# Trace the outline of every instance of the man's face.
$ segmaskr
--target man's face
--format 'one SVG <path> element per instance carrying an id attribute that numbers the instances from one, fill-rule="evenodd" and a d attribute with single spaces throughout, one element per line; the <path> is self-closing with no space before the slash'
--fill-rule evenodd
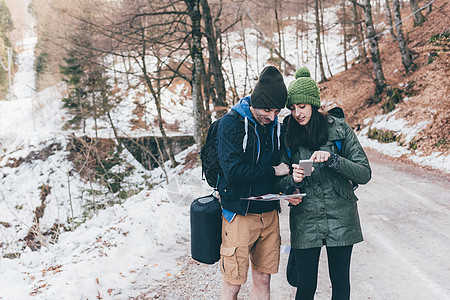
<path id="1" fill-rule="evenodd" d="M 258 109 L 251 107 L 250 108 L 253 116 L 258 123 L 263 126 L 268 124 L 275 120 L 275 119 L 280 112 L 282 110 L 278 109 Z"/>

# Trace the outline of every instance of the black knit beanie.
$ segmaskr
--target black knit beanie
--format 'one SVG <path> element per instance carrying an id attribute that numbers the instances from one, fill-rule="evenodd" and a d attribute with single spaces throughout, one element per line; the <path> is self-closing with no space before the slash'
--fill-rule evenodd
<path id="1" fill-rule="evenodd" d="M 258 109 L 280 109 L 284 107 L 287 100 L 287 90 L 282 76 L 278 69 L 272 66 L 266 66 L 262 71 L 253 91 L 251 95 L 251 107 Z"/>

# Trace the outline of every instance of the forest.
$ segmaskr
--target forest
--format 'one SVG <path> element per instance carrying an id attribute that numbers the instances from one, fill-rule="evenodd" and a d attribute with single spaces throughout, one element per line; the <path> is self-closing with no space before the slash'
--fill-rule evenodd
<path id="1" fill-rule="evenodd" d="M 161 113 L 161 92 L 182 82 L 187 83 L 191 93 L 195 143 L 201 145 L 212 116 L 217 117 L 224 113 L 228 107 L 251 91 L 254 80 L 263 64 L 273 64 L 280 68 L 286 76 L 293 74 L 297 66 L 310 62 L 314 63 L 316 80 L 326 82 L 333 74 L 329 63 L 336 58 L 328 56 L 329 31 L 337 28 L 339 33 L 340 59 L 344 70 L 355 63 L 372 61 L 375 86 L 374 96 L 381 96 L 387 84 L 384 75 L 377 41 L 385 28 L 398 43 L 398 47 L 406 73 L 414 70 L 414 63 L 402 30 L 400 8 L 407 7 L 407 12 L 414 12 L 414 25 L 418 26 L 424 21 L 426 12 L 432 9 L 431 2 L 420 8 L 417 0 L 403 1 L 329 1 L 325 0 L 303 1 L 209 1 L 205 0 L 187 1 L 106 1 L 97 0 L 61 1 L 33 0 L 28 8 L 36 18 L 38 39 L 35 66 L 37 90 L 41 90 L 63 79 L 67 83 L 68 95 L 63 101 L 73 117 L 66 126 L 84 127 L 86 119 L 106 116 L 119 103 L 117 80 L 125 76 L 129 82 L 131 77 L 137 78 L 149 92 L 158 112 L 158 128 L 167 147 L 166 129 Z M 0 54 L 4 57 L 10 44 L 7 34 L 14 26 L 8 13 L 2 15 L 2 42 Z M 295 30 L 295 54 L 291 55 L 292 49 L 287 50 L 286 36 L 292 34 L 286 30 Z M 248 38 L 256 35 L 256 66 L 250 60 L 251 55 Z M 236 81 L 235 70 L 244 68 L 246 76 L 241 83 Z M 258 51 L 269 50 L 268 61 L 258 61 Z M 7 85 L 7 77 L 2 71 L 1 84 L 4 98 Z M 240 65 L 237 55 L 245 62 L 245 66 Z M 330 13 L 337 17 L 330 22 Z M 2 11 L 7 11 L 4 0 Z M 169 157 L 173 162 L 173 152 Z"/>

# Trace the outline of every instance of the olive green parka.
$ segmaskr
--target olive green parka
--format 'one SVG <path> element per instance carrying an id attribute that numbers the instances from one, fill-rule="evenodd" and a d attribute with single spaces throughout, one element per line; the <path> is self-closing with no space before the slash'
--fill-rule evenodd
<path id="1" fill-rule="evenodd" d="M 329 130 L 329 138 L 325 145 L 321 146 L 319 150 L 333 152 L 339 156 L 340 163 L 339 170 L 335 171 L 324 163 L 314 163 L 314 170 L 311 176 L 305 177 L 300 189 L 306 195 L 301 203 L 295 206 L 290 206 L 290 217 L 291 247 L 297 249 L 303 249 L 321 247 L 325 242 L 327 246 L 345 246 L 357 243 L 363 240 L 357 207 L 357 198 L 354 193 L 353 184 L 366 184 L 371 178 L 371 170 L 368 159 L 364 151 L 351 127 L 345 122 L 344 118 L 337 118 L 328 114 Z M 292 154 L 290 158 L 286 151 L 282 151 L 281 161 L 291 166 L 293 163 L 298 164 L 299 160 L 309 159 L 314 152 L 302 146 L 297 149 L 291 149 Z M 292 174 L 277 180 L 277 190 L 286 192 L 293 186 Z M 340 151 L 334 141 L 341 140 L 342 147 Z M 284 133 L 283 143 L 287 150 Z"/>

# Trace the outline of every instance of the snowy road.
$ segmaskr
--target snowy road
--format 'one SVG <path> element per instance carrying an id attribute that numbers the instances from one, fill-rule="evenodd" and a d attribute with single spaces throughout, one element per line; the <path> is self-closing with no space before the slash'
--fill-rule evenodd
<path id="1" fill-rule="evenodd" d="M 361 186 L 357 191 L 359 199 L 359 209 L 365 241 L 355 246 L 352 261 L 352 299 L 450 299 L 450 251 L 450 198 L 449 191 L 450 175 L 429 171 L 385 158 L 381 158 L 379 154 L 369 153 L 373 172 L 372 182 L 365 186 Z M 218 264 L 210 266 L 198 264 L 188 257 L 179 259 L 184 268 L 177 279 L 162 283 L 159 288 L 148 292 L 146 296 L 158 296 L 162 299 L 218 299 L 220 290 L 221 278 Z M 285 280 L 285 270 L 288 254 L 282 254 L 280 272 L 272 277 L 272 299 L 294 299 L 295 292 Z M 331 299 L 331 292 L 324 250 L 319 271 L 319 280 L 316 299 Z M 283 209 L 282 218 L 282 234 L 283 244 L 289 244 L 289 234 L 287 209 Z M 249 283 L 241 289 L 240 299 L 248 299 Z"/>
<path id="2" fill-rule="evenodd" d="M 450 263 L 450 213 L 449 176 L 431 172 L 401 164 L 397 162 L 390 164 L 388 160 L 382 160 L 375 154 L 370 157 L 373 170 L 373 178 L 370 184 L 359 189 L 357 193 L 360 199 L 359 206 L 366 241 L 355 248 L 352 271 L 353 293 L 354 299 L 450 299 Z"/>

